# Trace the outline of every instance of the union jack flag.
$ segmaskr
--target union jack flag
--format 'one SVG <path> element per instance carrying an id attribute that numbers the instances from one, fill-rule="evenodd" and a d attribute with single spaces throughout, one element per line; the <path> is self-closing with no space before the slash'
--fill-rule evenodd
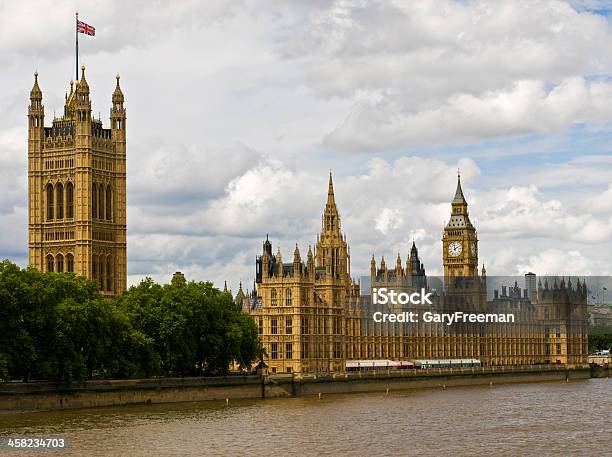
<path id="1" fill-rule="evenodd" d="M 82 33 L 91 36 L 95 36 L 95 29 L 94 27 L 83 22 L 77 19 L 77 31 L 78 33 Z"/>

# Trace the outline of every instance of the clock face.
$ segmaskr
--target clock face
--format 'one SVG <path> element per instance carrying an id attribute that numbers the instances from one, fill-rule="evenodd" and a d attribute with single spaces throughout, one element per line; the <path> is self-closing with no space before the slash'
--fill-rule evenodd
<path id="1" fill-rule="evenodd" d="M 476 243 L 472 241 L 470 247 L 472 256 L 476 256 Z"/>
<path id="2" fill-rule="evenodd" d="M 448 252 L 450 256 L 455 257 L 460 255 L 462 251 L 462 246 L 459 242 L 455 241 L 451 242 L 448 246 Z"/>

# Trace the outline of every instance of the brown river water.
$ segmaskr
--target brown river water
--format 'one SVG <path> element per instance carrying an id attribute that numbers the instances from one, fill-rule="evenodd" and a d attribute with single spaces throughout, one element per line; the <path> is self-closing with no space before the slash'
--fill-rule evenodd
<path id="1" fill-rule="evenodd" d="M 218 455 L 297 456 L 505 456 L 612 456 L 612 380 L 592 379 L 581 381 L 534 383 L 416 390 L 361 394 L 324 395 L 321 400 L 313 397 L 240 401 L 190 403 L 30 413 L 0 413 L 0 436 L 23 437 L 55 436 L 65 438 L 69 448 L 62 450 L 16 450 L 0 449 L 0 455 L 21 456 L 214 456 Z"/>

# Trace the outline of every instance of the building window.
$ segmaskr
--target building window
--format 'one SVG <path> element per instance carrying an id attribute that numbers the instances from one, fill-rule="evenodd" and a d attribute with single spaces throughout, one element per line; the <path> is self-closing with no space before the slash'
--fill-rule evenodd
<path id="1" fill-rule="evenodd" d="M 287 359 L 292 359 L 293 357 L 292 348 L 293 350 L 293 344 L 291 343 L 286 343 L 286 345 L 285 350 L 286 348 L 285 357 Z"/>
<path id="2" fill-rule="evenodd" d="M 57 218 L 59 219 L 63 219 L 64 217 L 64 192 L 63 185 L 59 182 L 56 186 L 57 209 Z"/>
<path id="3" fill-rule="evenodd" d="M 276 306 L 277 304 L 277 293 L 276 289 L 272 289 L 271 292 L 271 304 L 272 306 Z"/>
<path id="4" fill-rule="evenodd" d="M 334 342 L 333 345 L 333 358 L 341 358 L 341 347 L 339 342 Z"/>
<path id="5" fill-rule="evenodd" d="M 557 327 L 556 330 L 556 337 L 559 338 L 561 337 L 560 327 Z"/>
<path id="6" fill-rule="evenodd" d="M 98 219 L 104 219 L 104 186 L 100 184 L 98 191 Z"/>
<path id="7" fill-rule="evenodd" d="M 48 183 L 46 192 L 47 204 L 47 220 L 53 220 L 54 218 L 54 190 L 52 185 Z"/>
<path id="8" fill-rule="evenodd" d="M 106 290 L 108 291 L 112 291 L 112 275 L 111 262 L 110 257 L 107 258 L 106 269 Z"/>
<path id="9" fill-rule="evenodd" d="M 287 288 L 285 292 L 285 297 L 286 303 L 285 301 L 286 306 L 292 306 L 292 290 L 289 288 Z"/>
<path id="10" fill-rule="evenodd" d="M 309 358 L 309 346 L 307 342 L 303 342 L 302 345 L 301 357 L 302 359 L 306 359 Z"/>
<path id="11" fill-rule="evenodd" d="M 291 317 L 287 317 L 286 320 L 286 334 L 290 335 L 291 333 L 292 335 L 292 319 Z"/>
<path id="12" fill-rule="evenodd" d="M 271 334 L 278 334 L 278 332 L 277 319 L 275 318 L 273 319 L 271 319 Z"/>
<path id="13" fill-rule="evenodd" d="M 74 257 L 72 254 L 68 254 L 66 257 L 67 265 L 67 272 L 72 273 L 74 272 Z"/>
<path id="14" fill-rule="evenodd" d="M 274 342 L 272 343 L 271 344 L 271 359 L 278 359 L 278 343 Z"/>
<path id="15" fill-rule="evenodd" d="M 74 218 L 74 187 L 72 183 L 68 182 L 66 186 L 66 216 L 69 220 L 70 219 Z"/>
<path id="16" fill-rule="evenodd" d="M 327 219 L 327 225 L 328 230 L 332 230 L 334 229 L 335 221 L 335 217 L 333 216 L 328 216 Z"/>
<path id="17" fill-rule="evenodd" d="M 301 318 L 301 334 L 305 335 L 309 333 L 309 319 L 310 318 L 303 316 Z"/>
<path id="18" fill-rule="evenodd" d="M 97 188 L 96 183 L 92 184 L 92 216 L 93 218 L 97 218 L 98 211 L 97 208 Z"/>
<path id="19" fill-rule="evenodd" d="M 96 256 L 92 256 L 92 278 L 94 281 L 97 280 L 97 261 Z"/>
<path id="20" fill-rule="evenodd" d="M 112 203 L 111 205 L 112 199 L 112 193 L 110 185 L 109 185 L 106 190 L 106 219 L 110 222 L 112 218 L 111 215 Z"/>
<path id="21" fill-rule="evenodd" d="M 56 258 L 57 268 L 57 272 L 59 273 L 63 273 L 64 271 L 64 260 L 63 255 L 59 254 Z"/>
<path id="22" fill-rule="evenodd" d="M 561 345 L 562 344 L 558 343 L 556 345 L 556 354 L 559 355 L 561 354 Z"/>
<path id="23" fill-rule="evenodd" d="M 260 335 L 263 334 L 263 330 L 264 326 L 263 322 L 263 318 L 259 318 L 258 322 L 259 332 Z"/>
<path id="24" fill-rule="evenodd" d="M 48 255 L 47 258 L 47 272 L 54 272 L 54 259 L 52 255 Z"/>
<path id="25" fill-rule="evenodd" d="M 334 315 L 333 320 L 333 334 L 339 334 L 340 332 L 340 322 L 338 317 Z"/>
<path id="26" fill-rule="evenodd" d="M 103 290 L 104 290 L 104 263 L 102 258 L 100 258 L 98 267 L 99 269 L 99 276 L 98 280 L 100 289 Z"/>

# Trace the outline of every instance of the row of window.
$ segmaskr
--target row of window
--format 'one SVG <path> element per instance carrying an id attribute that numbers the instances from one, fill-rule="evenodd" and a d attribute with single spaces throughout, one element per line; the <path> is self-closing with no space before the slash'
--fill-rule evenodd
<path id="1" fill-rule="evenodd" d="M 49 160 L 45 161 L 45 169 L 47 170 L 51 169 L 70 168 L 74 167 L 74 159 L 58 159 L 56 160 Z"/>
<path id="2" fill-rule="evenodd" d="M 310 333 L 310 318 L 303 316 L 300 319 L 301 329 L 301 334 L 305 335 Z M 284 334 L 288 335 L 293 334 L 293 321 L 292 317 L 285 317 L 285 330 Z M 341 334 L 341 328 L 340 317 L 334 316 L 332 321 L 333 329 L 333 334 Z M 322 320 L 322 326 L 320 320 L 315 320 L 317 333 L 317 335 L 322 328 L 323 334 L 327 334 L 327 321 L 324 317 Z M 273 335 L 279 334 L 279 325 L 278 318 L 271 318 L 270 323 L 271 328 L 270 331 Z M 259 318 L 258 322 L 259 334 L 264 334 L 264 329 L 263 318 Z"/>
<path id="3" fill-rule="evenodd" d="M 71 230 L 66 231 L 62 230 L 56 230 L 54 231 L 49 231 L 45 233 L 45 241 L 54 241 L 69 240 L 74 239 L 75 232 Z"/>
<path id="4" fill-rule="evenodd" d="M 110 185 L 98 184 L 94 183 L 92 186 L 92 217 L 95 219 L 111 221 L 112 219 L 112 190 Z"/>
<path id="5" fill-rule="evenodd" d="M 278 293 L 276 289 L 272 289 L 271 292 L 271 305 L 274 306 L 278 306 L 279 298 L 280 296 L 280 300 L 282 303 L 282 288 L 281 290 L 280 288 Z M 289 287 L 285 291 L 285 306 L 292 306 L 293 302 L 292 295 L 292 291 Z"/>
<path id="6" fill-rule="evenodd" d="M 72 182 L 68 182 L 65 186 L 61 183 L 57 183 L 54 187 L 50 182 L 46 187 L 46 213 L 48 221 L 70 219 L 74 219 L 74 186 Z M 94 183 L 92 186 L 92 217 L 95 219 L 112 221 L 112 213 L 113 199 L 111 186 L 102 184 L 98 185 Z"/>
<path id="7" fill-rule="evenodd" d="M 112 292 L 113 288 L 113 283 L 112 279 L 113 277 L 112 264 L 110 255 L 102 255 L 98 256 L 94 255 L 92 258 L 92 279 L 97 280 L 101 290 L 104 291 Z"/>
<path id="8" fill-rule="evenodd" d="M 278 342 L 272 342 L 271 345 L 270 357 L 272 360 L 285 359 L 293 359 L 293 343 L 285 343 L 284 350 L 284 355 L 280 350 L 281 347 Z M 310 357 L 309 342 L 301 342 L 301 350 L 300 359 L 306 359 Z M 334 342 L 332 348 L 333 358 L 342 358 L 342 346 L 340 342 Z M 326 351 L 324 347 L 315 345 L 315 357 L 317 356 L 322 358 L 327 357 Z"/>
<path id="9" fill-rule="evenodd" d="M 70 219 L 74 218 L 74 186 L 72 182 L 68 182 L 65 187 L 62 183 L 57 183 L 54 187 L 50 182 L 46 187 L 46 210 L 47 220 L 51 221 L 56 219 L 61 220 L 65 218 Z"/>
<path id="10" fill-rule="evenodd" d="M 107 160 L 93 159 L 93 168 L 102 170 L 113 171 L 113 162 L 109 160 Z"/>
<path id="11" fill-rule="evenodd" d="M 92 261 L 92 279 L 97 281 L 101 290 L 110 292 L 113 288 L 112 262 L 110 256 L 104 256 L 93 256 Z M 65 272 L 74 273 L 74 255 L 70 253 L 65 256 L 61 254 L 54 256 L 51 254 L 47 255 L 46 260 L 46 267 L 47 272 L 54 272 L 61 273 Z"/>

